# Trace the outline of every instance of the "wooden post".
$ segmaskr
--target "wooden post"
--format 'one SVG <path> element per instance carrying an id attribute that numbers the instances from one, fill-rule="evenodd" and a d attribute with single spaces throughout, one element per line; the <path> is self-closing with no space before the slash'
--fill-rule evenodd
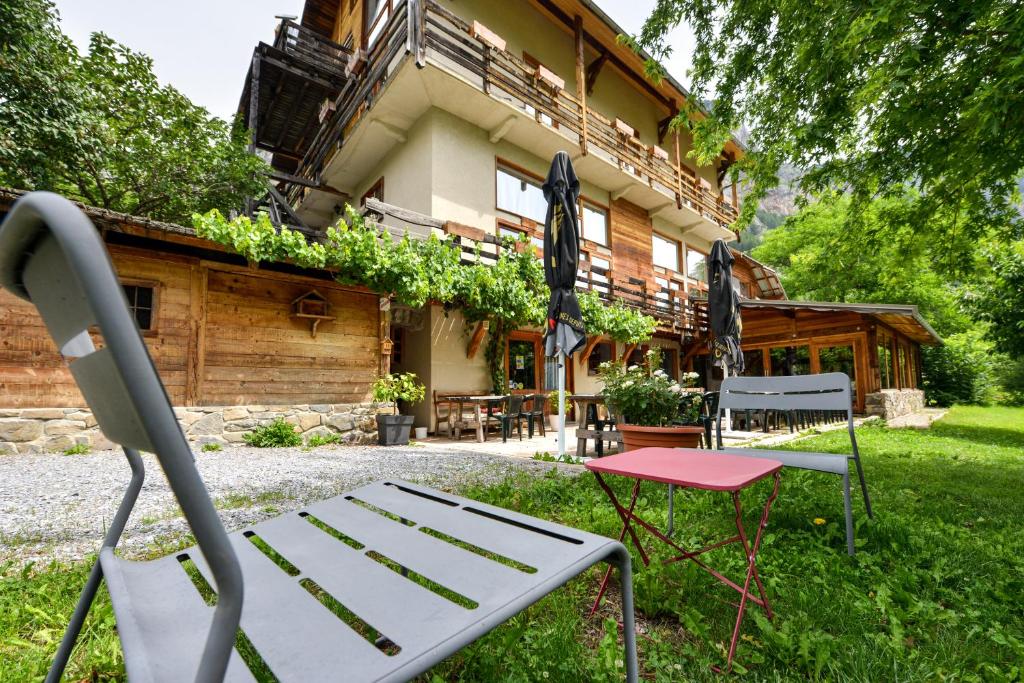
<path id="1" fill-rule="evenodd" d="M 378 349 L 380 374 L 383 376 L 390 374 L 391 368 L 390 366 L 391 358 L 390 354 L 384 355 L 380 350 L 384 348 L 385 341 L 390 342 L 390 332 L 391 308 L 390 297 L 382 295 L 379 299 L 379 340 L 380 344 Z"/>
<path id="2" fill-rule="evenodd" d="M 250 128 L 251 140 L 249 147 L 249 154 L 255 153 L 257 139 L 258 115 L 258 106 L 260 82 L 260 56 L 258 53 L 253 55 L 251 67 L 249 111 L 247 125 Z"/>
<path id="3" fill-rule="evenodd" d="M 674 151 L 675 161 L 676 179 L 677 185 L 676 190 L 677 208 L 682 208 L 682 181 L 681 160 L 679 138 L 679 133 L 676 129 L 674 136 Z"/>
<path id="4" fill-rule="evenodd" d="M 580 148 L 582 156 L 587 154 L 588 120 L 586 98 L 587 94 L 586 81 L 586 71 L 584 57 L 584 38 L 581 16 L 575 15 L 576 68 L 577 96 L 579 101 L 581 118 L 580 141 Z"/>
<path id="5" fill-rule="evenodd" d="M 205 342 L 207 318 L 207 308 L 206 304 L 208 284 L 208 268 L 194 264 L 190 270 L 190 306 L 189 333 L 186 360 L 186 379 L 185 402 L 187 406 L 203 405 L 202 385 L 205 372 Z"/>
<path id="6" fill-rule="evenodd" d="M 414 56 L 416 66 L 423 69 L 426 65 L 425 24 L 424 8 L 421 0 L 406 0 L 407 20 L 407 51 Z"/>

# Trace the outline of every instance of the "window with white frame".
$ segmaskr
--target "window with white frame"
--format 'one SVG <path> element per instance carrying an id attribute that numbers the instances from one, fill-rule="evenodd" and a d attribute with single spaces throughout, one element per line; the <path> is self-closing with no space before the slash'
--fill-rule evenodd
<path id="1" fill-rule="evenodd" d="M 608 246 L 608 211 L 602 207 L 583 200 L 581 213 L 582 229 L 582 235 L 584 239 L 600 244 L 604 246 Z"/>
<path id="2" fill-rule="evenodd" d="M 692 248 L 687 248 L 686 253 L 686 271 L 688 277 L 699 282 L 707 283 L 707 256 L 703 253 Z"/>
<path id="3" fill-rule="evenodd" d="M 653 264 L 677 272 L 680 270 L 680 243 L 657 234 L 652 234 Z"/>
<path id="4" fill-rule="evenodd" d="M 547 203 L 544 199 L 541 182 L 500 164 L 497 168 L 496 181 L 496 207 L 500 210 L 526 218 L 539 223 L 543 223 L 546 217 Z"/>

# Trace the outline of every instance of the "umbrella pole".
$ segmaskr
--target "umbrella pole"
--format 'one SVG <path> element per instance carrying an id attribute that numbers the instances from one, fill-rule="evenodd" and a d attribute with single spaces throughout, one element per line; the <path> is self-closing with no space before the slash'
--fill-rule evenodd
<path id="1" fill-rule="evenodd" d="M 727 408 L 724 412 L 725 412 L 725 422 L 728 431 L 732 431 L 733 427 L 731 412 L 731 410 Z M 726 362 L 724 375 L 727 379 L 730 375 L 729 366 Z M 749 426 L 745 427 L 749 430 Z"/>
<path id="2" fill-rule="evenodd" d="M 565 372 L 566 374 L 565 361 L 566 357 L 564 351 L 559 348 L 558 355 L 558 373 L 559 409 L 559 421 L 558 440 L 559 460 L 564 460 L 566 455 L 565 438 L 565 421 L 566 417 L 565 402 Z"/>

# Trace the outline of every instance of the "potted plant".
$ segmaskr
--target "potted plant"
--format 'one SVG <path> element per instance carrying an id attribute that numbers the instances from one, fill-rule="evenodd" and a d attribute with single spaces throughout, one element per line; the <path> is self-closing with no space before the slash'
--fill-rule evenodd
<path id="1" fill-rule="evenodd" d="M 378 429 L 378 444 L 387 446 L 407 445 L 415 416 L 398 414 L 398 402 L 417 403 L 425 398 L 425 386 L 419 381 L 414 373 L 397 373 L 379 377 L 372 386 L 372 394 L 375 402 L 389 402 L 394 404 L 394 415 L 378 414 L 376 418 Z"/>
<path id="2" fill-rule="evenodd" d="M 558 410 L 559 400 L 559 391 L 551 391 L 548 395 L 548 403 L 550 406 L 550 411 L 548 415 L 548 419 L 551 430 L 557 432 L 559 425 L 559 414 Z M 568 399 L 569 392 L 567 392 L 565 407 L 566 416 L 571 408 L 571 403 Z"/>
<path id="3" fill-rule="evenodd" d="M 624 366 L 620 361 L 603 362 L 599 375 L 604 384 L 603 394 L 609 407 L 618 418 L 618 429 L 622 436 L 624 451 L 650 446 L 698 448 L 704 429 L 698 423 L 702 399 L 700 395 L 685 392 L 685 387 L 669 377 L 661 368 L 661 352 L 656 348 L 648 352 L 643 365 Z M 684 381 L 693 382 L 697 378 L 687 375 Z"/>

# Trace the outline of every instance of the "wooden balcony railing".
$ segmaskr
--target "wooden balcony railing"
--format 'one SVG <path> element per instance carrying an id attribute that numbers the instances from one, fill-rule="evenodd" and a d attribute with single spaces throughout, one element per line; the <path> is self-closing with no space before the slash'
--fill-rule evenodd
<path id="1" fill-rule="evenodd" d="M 686 292 L 659 286 L 649 287 L 645 280 L 616 274 L 612 270 L 593 265 L 585 261 L 580 263 L 577 279 L 577 291 L 592 291 L 606 304 L 619 303 L 654 317 L 660 330 L 673 332 L 688 340 L 706 336 L 708 325 L 706 300 L 690 298 Z M 481 229 L 449 221 L 444 221 L 369 198 L 362 210 L 364 216 L 379 228 L 382 236 L 398 239 L 405 234 L 415 239 L 426 239 L 435 229 L 451 237 L 459 250 L 462 263 L 494 265 L 505 246 L 505 241 L 499 236 Z M 526 248 L 516 243 L 516 249 Z"/>
<path id="2" fill-rule="evenodd" d="M 352 51 L 348 48 L 325 38 L 312 30 L 308 29 L 289 19 L 283 19 L 277 29 L 273 47 L 289 55 L 303 60 L 320 68 L 326 68 L 339 74 L 345 74 Z"/>
<path id="3" fill-rule="evenodd" d="M 429 57 L 431 63 L 469 82 L 494 99 L 501 100 L 535 118 L 539 123 L 555 130 L 590 154 L 603 158 L 650 187 L 674 199 L 679 207 L 686 205 L 709 220 L 726 227 L 737 218 L 736 206 L 679 159 L 677 138 L 673 156 L 653 145 L 644 144 L 616 120 L 587 106 L 560 84 L 558 76 L 541 67 L 530 66 L 521 58 L 488 42 L 486 36 L 476 36 L 471 25 L 433 0 L 406 0 L 396 4 L 367 54 L 352 55 L 347 68 L 352 78 L 337 98 L 334 114 L 321 127 L 299 167 L 298 175 L 317 183 L 331 154 L 345 144 L 345 136 L 372 107 L 377 96 L 395 72 L 402 52 L 411 52 L 419 65 L 424 65 Z"/>

